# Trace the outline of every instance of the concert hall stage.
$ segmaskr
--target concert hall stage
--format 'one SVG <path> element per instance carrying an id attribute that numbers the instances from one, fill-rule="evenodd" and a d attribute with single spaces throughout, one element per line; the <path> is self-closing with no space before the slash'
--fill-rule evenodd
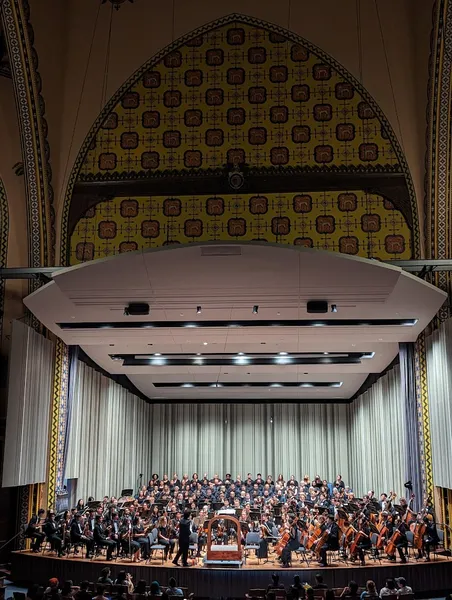
<path id="1" fill-rule="evenodd" d="M 103 567 L 109 565 L 114 576 L 120 569 L 125 569 L 133 575 L 135 582 L 143 578 L 149 583 L 156 580 L 166 587 L 169 577 L 174 576 L 180 586 L 186 587 L 197 596 L 215 598 L 243 598 L 245 593 L 251 588 L 267 588 L 272 572 L 278 571 L 282 582 L 287 588 L 292 582 L 294 574 L 299 573 L 303 582 L 313 583 L 315 574 L 321 572 L 327 585 L 336 588 L 346 586 L 350 580 L 354 580 L 362 587 L 368 579 L 374 580 L 378 588 L 382 587 L 386 578 L 404 576 L 417 595 L 426 598 L 443 594 L 452 588 L 452 560 L 442 557 L 428 563 L 411 559 L 407 564 L 392 564 L 387 561 L 377 562 L 369 562 L 363 567 L 350 564 L 346 565 L 340 564 L 324 568 L 311 563 L 309 568 L 297 559 L 291 568 L 283 569 L 274 562 L 259 565 L 253 556 L 240 569 L 222 568 L 206 568 L 201 562 L 189 568 L 176 568 L 168 561 L 162 566 L 158 560 L 153 560 L 152 564 L 133 564 L 128 561 L 114 561 L 108 563 L 100 558 L 93 560 L 86 560 L 82 558 L 59 558 L 26 552 L 12 552 L 11 579 L 16 583 L 25 583 L 34 582 L 46 584 L 50 577 L 57 577 L 61 581 L 70 579 L 77 583 L 83 580 L 96 581 Z"/>

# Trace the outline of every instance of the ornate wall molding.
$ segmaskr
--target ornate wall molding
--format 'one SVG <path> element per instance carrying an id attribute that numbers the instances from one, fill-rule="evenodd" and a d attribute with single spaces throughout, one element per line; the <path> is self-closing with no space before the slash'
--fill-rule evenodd
<path id="1" fill-rule="evenodd" d="M 418 420 L 418 431 L 420 443 L 421 457 L 422 483 L 423 492 L 433 498 L 433 491 L 434 487 L 433 478 L 432 453 L 429 410 L 429 405 L 425 337 L 425 333 L 422 333 L 417 340 L 415 347 L 415 367 Z"/>
<path id="2" fill-rule="evenodd" d="M 69 358 L 68 347 L 57 337 L 55 349 L 55 362 L 54 385 L 51 412 L 48 476 L 48 483 L 47 492 L 48 506 L 55 508 L 56 504 L 57 493 L 62 486 L 63 482 L 63 466 L 67 411 L 67 402 L 69 371 Z"/>
<path id="3" fill-rule="evenodd" d="M 53 190 L 51 184 L 50 149 L 47 137 L 47 123 L 44 117 L 45 105 L 42 95 L 41 78 L 38 69 L 38 55 L 33 45 L 34 41 L 33 29 L 30 20 L 30 13 L 28 0 L 1 0 L 1 13 L 5 37 L 7 44 L 16 99 L 18 118 L 21 135 L 22 154 L 24 159 L 28 217 L 29 257 L 30 266 L 35 267 L 53 265 L 55 254 L 55 218 L 53 204 Z"/>
<path id="4" fill-rule="evenodd" d="M 8 219 L 8 206 L 6 194 L 2 181 L 0 179 L 0 266 L 7 266 L 8 236 L 9 222 Z M 2 339 L 3 325 L 4 293 L 5 295 L 5 280 L 0 278 L 0 344 Z"/>
<path id="5" fill-rule="evenodd" d="M 80 171 L 85 159 L 91 148 L 97 133 L 114 107 L 136 82 L 143 78 L 146 72 L 184 45 L 196 46 L 197 39 L 206 34 L 229 24 L 234 24 L 259 28 L 269 32 L 275 37 L 280 37 L 292 43 L 301 45 L 333 68 L 338 74 L 346 79 L 368 104 L 384 128 L 385 134 L 392 145 L 402 173 L 404 174 L 413 214 L 412 224 L 413 224 L 414 257 L 420 257 L 419 227 L 416 201 L 410 173 L 402 150 L 395 134 L 388 121 L 375 101 L 353 76 L 341 65 L 334 59 L 315 46 L 296 34 L 278 26 L 248 16 L 233 14 L 203 26 L 180 38 L 158 53 L 138 69 L 116 92 L 99 115 L 87 136 L 81 148 L 70 175 L 64 201 L 62 221 L 61 264 L 67 264 L 69 239 L 68 232 L 69 213 L 74 187 L 79 178 Z"/>
<path id="6" fill-rule="evenodd" d="M 449 259 L 452 248 L 452 218 L 451 213 L 452 195 L 451 169 L 450 167 L 452 138 L 450 113 L 452 101 L 452 2 L 448 0 L 437 0 L 433 13 L 433 23 L 431 43 L 428 120 L 427 139 L 425 201 L 425 226 L 427 258 L 438 259 Z M 439 312 L 439 321 L 445 320 L 451 316 L 452 277 L 450 273 L 442 272 L 434 274 L 434 284 L 449 293 L 449 301 Z"/>

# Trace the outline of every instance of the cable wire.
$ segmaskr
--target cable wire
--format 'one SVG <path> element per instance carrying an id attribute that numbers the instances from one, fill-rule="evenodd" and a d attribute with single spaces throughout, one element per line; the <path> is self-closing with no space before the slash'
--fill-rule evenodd
<path id="1" fill-rule="evenodd" d="M 391 73 L 390 69 L 388 56 L 381 22 L 380 15 L 378 7 L 378 0 L 374 0 L 379 29 L 381 39 L 384 53 L 386 66 L 394 107 L 400 137 L 400 141 L 403 152 L 405 152 L 402 131 L 401 125 L 395 94 Z"/>
<path id="2" fill-rule="evenodd" d="M 101 5 L 100 0 L 99 2 L 89 48 L 89 50 L 84 73 L 80 94 L 76 111 L 75 119 L 70 141 L 64 173 L 62 181 L 60 193 L 63 191 L 66 179 L 68 169 L 76 131 L 84 92 L 86 84 L 88 71 L 94 44 L 94 41 L 98 23 Z"/>

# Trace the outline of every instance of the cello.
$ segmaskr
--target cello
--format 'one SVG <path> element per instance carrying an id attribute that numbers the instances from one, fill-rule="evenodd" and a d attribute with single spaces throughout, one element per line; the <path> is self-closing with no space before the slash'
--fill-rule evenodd
<path id="1" fill-rule="evenodd" d="M 284 549 L 289 542 L 291 538 L 290 532 L 286 531 L 278 542 L 275 547 L 275 553 L 279 556 L 281 556 Z M 295 526 L 298 520 L 298 516 L 293 521 L 291 525 L 291 526 Z"/>
<path id="2" fill-rule="evenodd" d="M 399 541 L 402 536 L 402 534 L 399 529 L 398 527 L 393 533 L 391 537 L 386 546 L 385 551 L 387 555 L 391 557 L 394 556 L 396 549 L 397 542 Z"/>

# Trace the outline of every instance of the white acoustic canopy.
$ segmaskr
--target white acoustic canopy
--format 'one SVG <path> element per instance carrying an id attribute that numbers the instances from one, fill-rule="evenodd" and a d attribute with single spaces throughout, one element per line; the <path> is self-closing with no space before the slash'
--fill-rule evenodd
<path id="1" fill-rule="evenodd" d="M 121 255 L 84 264 L 58 272 L 52 282 L 27 297 L 24 302 L 40 321 L 68 344 L 78 344 L 97 364 L 110 373 L 126 375 L 139 390 L 152 400 L 284 400 L 346 400 L 357 391 L 370 373 L 381 373 L 397 355 L 399 342 L 415 341 L 446 299 L 444 292 L 397 267 L 351 256 L 302 248 L 268 244 L 230 244 L 206 243 L 181 247 L 174 246 Z M 131 302 L 144 302 L 150 305 L 150 316 L 126 316 L 123 309 Z M 314 315 L 306 313 L 308 300 L 326 300 L 330 308 L 327 314 Z M 324 358 L 309 364 L 290 362 L 295 352 Z M 255 364 L 255 357 L 264 354 L 275 359 L 271 364 Z M 218 355 L 217 365 L 206 365 L 206 354 Z M 175 364 L 172 355 L 184 355 L 187 361 Z M 356 354 L 366 354 L 359 360 L 339 360 Z M 224 325 L 246 321 L 246 326 L 232 327 Z M 147 326 L 132 326 L 147 321 Z M 338 312 L 330 312 L 334 303 Z"/>

